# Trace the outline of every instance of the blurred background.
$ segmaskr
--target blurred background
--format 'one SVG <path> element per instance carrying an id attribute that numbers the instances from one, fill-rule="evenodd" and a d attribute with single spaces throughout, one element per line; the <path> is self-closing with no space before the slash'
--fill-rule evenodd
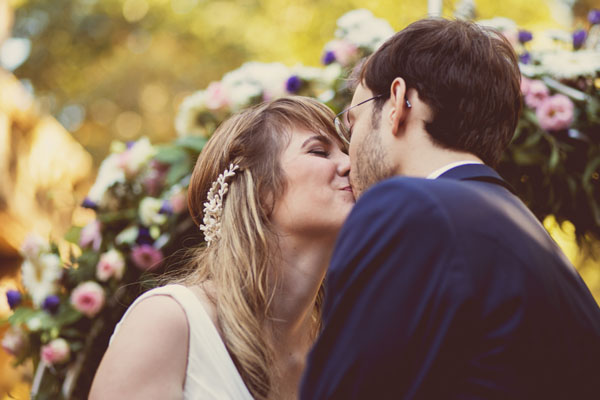
<path id="1" fill-rule="evenodd" d="M 600 0 L 476 0 L 470 1 L 446 0 L 438 2 L 385 0 L 297 0 L 293 1 L 271 0 L 0 0 L 0 291 L 18 286 L 17 273 L 21 260 L 18 250 L 27 232 L 34 231 L 43 236 L 59 239 L 71 225 L 83 225 L 93 218 L 93 211 L 79 207 L 93 183 L 100 163 L 109 154 L 113 140 L 126 142 L 148 137 L 152 143 L 167 143 L 176 137 L 174 119 L 183 99 L 248 61 L 281 62 L 286 65 L 320 66 L 324 46 L 334 35 L 337 19 L 350 10 L 363 8 L 388 21 L 395 31 L 426 15 L 433 2 L 445 16 L 452 16 L 458 11 L 471 14 L 478 19 L 489 19 L 500 16 L 512 19 L 521 27 L 534 32 L 541 29 L 561 29 L 569 31 L 586 24 L 589 10 L 600 7 Z M 600 269 L 597 261 L 581 257 L 572 225 L 549 218 L 544 223 L 570 258 L 577 264 L 596 297 L 600 298 Z M 33 372 L 9 367 L 14 359 L 0 351 L 0 398 L 28 398 L 28 384 L 22 381 Z M 8 316 L 11 310 L 2 295 L 0 299 L 0 318 Z"/>

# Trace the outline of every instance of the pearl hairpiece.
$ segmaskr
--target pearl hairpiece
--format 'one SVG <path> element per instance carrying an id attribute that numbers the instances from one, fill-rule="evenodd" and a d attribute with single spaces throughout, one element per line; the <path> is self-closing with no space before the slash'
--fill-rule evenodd
<path id="1" fill-rule="evenodd" d="M 228 192 L 228 183 L 226 182 L 227 178 L 235 176 L 235 171 L 239 169 L 238 165 L 232 163 L 223 173 L 218 176 L 217 180 L 213 182 L 210 190 L 207 195 L 207 200 L 204 204 L 203 215 L 203 224 L 200 225 L 200 229 L 203 233 L 208 246 L 210 246 L 211 242 L 216 240 L 220 237 L 221 219 L 223 208 L 223 202 L 225 194 Z"/>

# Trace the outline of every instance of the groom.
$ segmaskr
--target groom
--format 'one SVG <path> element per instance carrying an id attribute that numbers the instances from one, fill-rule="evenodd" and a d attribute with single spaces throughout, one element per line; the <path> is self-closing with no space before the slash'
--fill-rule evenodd
<path id="1" fill-rule="evenodd" d="M 413 23 L 390 39 L 363 65 L 350 108 L 337 117 L 338 133 L 350 140 L 351 180 L 359 200 L 340 233 L 328 275 L 322 332 L 310 355 L 301 390 L 301 399 L 600 399 L 600 309 L 578 274 L 537 220 L 512 192 L 510 187 L 493 169 L 510 141 L 517 124 L 521 105 L 520 74 L 515 54 L 505 38 L 469 22 L 427 19 Z"/>

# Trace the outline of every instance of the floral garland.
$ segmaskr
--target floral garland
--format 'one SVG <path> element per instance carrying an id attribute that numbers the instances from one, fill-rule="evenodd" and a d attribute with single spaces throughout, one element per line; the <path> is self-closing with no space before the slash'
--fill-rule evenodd
<path id="1" fill-rule="evenodd" d="M 358 60 L 372 53 L 393 31 L 388 22 L 374 17 L 368 10 L 354 10 L 341 17 L 333 40 L 326 44 L 321 59 L 323 68 L 277 64 L 247 63 L 185 99 L 175 121 L 178 138 L 170 144 L 155 147 L 145 137 L 130 143 L 113 143 L 110 155 L 102 162 L 96 181 L 83 205 L 95 211 L 95 218 L 83 227 L 74 227 L 66 236 L 72 252 L 60 251 L 57 244 L 32 236 L 23 244 L 22 291 L 8 291 L 7 300 L 14 311 L 8 322 L 12 325 L 1 343 L 20 362 L 32 359 L 36 367 L 34 392 L 52 398 L 85 398 L 94 373 L 114 328 L 128 304 L 144 290 L 156 284 L 156 277 L 167 265 L 178 265 L 177 254 L 185 238 L 201 239 L 186 209 L 187 190 L 194 161 L 219 123 L 241 108 L 284 95 L 297 94 L 316 97 L 338 111 L 350 102 L 351 96 L 344 79 Z M 525 108 L 513 141 L 500 166 L 500 172 L 517 190 L 520 196 L 541 220 L 550 215 L 573 222 L 580 239 L 600 237 L 600 94 L 600 11 L 594 9 L 588 17 L 588 26 L 571 33 L 551 31 L 539 35 L 521 30 L 511 20 L 499 19 L 478 22 L 501 30 L 520 54 Z M 218 179 L 207 202 L 203 230 L 209 243 L 217 238 L 220 212 L 227 189 L 226 179 L 238 169 L 231 166 Z"/>

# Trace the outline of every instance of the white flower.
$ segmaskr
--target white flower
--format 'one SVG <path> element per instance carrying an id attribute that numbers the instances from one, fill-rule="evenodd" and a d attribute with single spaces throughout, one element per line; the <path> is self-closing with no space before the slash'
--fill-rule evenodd
<path id="1" fill-rule="evenodd" d="M 337 25 L 341 28 L 346 30 L 350 30 L 358 28 L 366 22 L 374 18 L 373 14 L 369 10 L 365 9 L 357 9 L 348 12 L 340 17 L 337 21 Z"/>
<path id="2" fill-rule="evenodd" d="M 115 243 L 118 245 L 126 244 L 130 244 L 134 243 L 138 235 L 139 231 L 138 227 L 134 225 L 127 228 L 122 231 L 117 235 L 115 239 Z"/>
<path id="3" fill-rule="evenodd" d="M 394 30 L 387 20 L 374 17 L 370 11 L 363 9 L 351 11 L 339 18 L 337 22 L 338 28 L 335 34 L 337 38 L 345 40 L 359 47 L 367 48 L 374 51 L 386 40 L 394 34 Z"/>
<path id="4" fill-rule="evenodd" d="M 26 324 L 28 329 L 31 331 L 38 331 L 42 326 L 42 321 L 40 317 L 38 316 L 34 316 L 27 320 Z"/>
<path id="5" fill-rule="evenodd" d="M 14 356 L 19 357 L 23 352 L 28 344 L 28 340 L 27 336 L 23 330 L 17 327 L 10 327 L 4 334 L 1 343 L 2 348 L 8 353 Z"/>
<path id="6" fill-rule="evenodd" d="M 545 36 L 551 40 L 565 43 L 571 45 L 573 39 L 572 38 L 572 34 L 569 32 L 559 29 L 549 29 L 544 32 L 544 36 Z"/>
<path id="7" fill-rule="evenodd" d="M 246 74 L 244 70 L 244 65 L 238 69 L 230 72 L 223 76 L 222 83 L 229 99 L 232 110 L 235 111 L 241 109 L 249 104 L 251 99 L 262 95 L 262 88 L 257 80 L 253 79 Z"/>
<path id="8" fill-rule="evenodd" d="M 537 54 L 536 57 L 541 63 L 540 69 L 545 73 L 559 79 L 566 78 L 574 78 L 580 76 L 594 76 L 600 69 L 600 52 L 589 50 L 570 51 L 562 50 L 555 51 Z"/>
<path id="9" fill-rule="evenodd" d="M 120 158 L 120 154 L 111 154 L 101 163 L 96 180 L 93 185 L 88 194 L 88 199 L 97 204 L 101 204 L 105 193 L 113 184 L 126 181 L 125 173 L 121 166 Z"/>
<path id="10" fill-rule="evenodd" d="M 26 237 L 21 246 L 21 253 L 25 258 L 32 259 L 37 259 L 41 253 L 50 252 L 50 246 L 48 241 L 40 236 L 34 233 L 29 233 Z"/>
<path id="11" fill-rule="evenodd" d="M 337 63 L 333 63 L 325 67 L 322 74 L 322 79 L 326 85 L 331 86 L 341 77 L 343 71 L 341 66 Z"/>
<path id="12" fill-rule="evenodd" d="M 193 135 L 194 134 L 204 136 L 206 132 L 198 126 L 198 115 L 207 110 L 206 103 L 206 92 L 202 90 L 195 92 L 191 95 L 186 97 L 180 106 L 175 121 L 175 127 L 178 135 L 181 136 Z"/>
<path id="13" fill-rule="evenodd" d="M 262 95 L 262 88 L 256 83 L 243 82 L 238 85 L 228 87 L 229 91 L 229 95 L 231 100 L 231 105 L 232 111 L 237 111 L 246 106 L 250 105 L 252 99 Z"/>
<path id="14" fill-rule="evenodd" d="M 518 26 L 515 21 L 508 18 L 502 17 L 496 17 L 491 19 L 484 19 L 477 21 L 477 24 L 488 27 L 493 28 L 501 32 L 512 31 L 518 30 Z"/>
<path id="15" fill-rule="evenodd" d="M 125 267 L 125 261 L 122 253 L 115 249 L 111 249 L 101 255 L 96 270 L 96 277 L 101 281 L 106 281 L 112 277 L 120 280 L 123 275 Z"/>
<path id="16" fill-rule="evenodd" d="M 138 174 L 141 169 L 156 155 L 156 150 L 152 145 L 147 137 L 143 137 L 135 142 L 132 147 L 127 150 L 123 153 L 121 153 L 121 162 L 127 174 L 131 176 Z"/>
<path id="17" fill-rule="evenodd" d="M 268 63 L 251 62 L 244 64 L 243 69 L 248 76 L 250 80 L 258 82 L 263 90 L 263 94 L 269 99 L 274 99 L 286 95 L 286 83 L 291 74 L 290 69 L 281 63 Z"/>
<path id="18" fill-rule="evenodd" d="M 62 271 L 60 259 L 56 254 L 48 253 L 50 254 L 43 254 L 37 259 L 26 259 L 22 265 L 22 280 L 23 284 L 31 296 L 33 301 L 36 306 L 40 307 L 47 296 L 55 294 L 58 288 L 57 283 L 61 276 Z"/>
<path id="19" fill-rule="evenodd" d="M 285 86 L 286 82 L 290 75 L 290 71 L 287 67 L 280 63 L 269 63 L 249 62 L 244 64 L 239 68 L 224 75 L 222 81 L 223 87 L 226 92 L 232 108 L 235 111 L 250 104 L 251 100 L 259 96 L 263 96 L 268 99 L 272 99 L 280 97 L 286 94 Z"/>
<path id="20" fill-rule="evenodd" d="M 139 211 L 140 219 L 142 223 L 146 226 L 157 225 L 163 224 L 167 220 L 167 216 L 159 213 L 162 207 L 163 201 L 159 199 L 150 197 L 146 197 L 140 202 Z"/>
<path id="21" fill-rule="evenodd" d="M 296 75 L 302 78 L 302 79 L 311 81 L 315 80 L 319 80 L 323 78 L 324 69 L 322 68 L 303 66 L 305 65 L 298 64 L 291 68 L 289 72 L 290 75 Z"/>

